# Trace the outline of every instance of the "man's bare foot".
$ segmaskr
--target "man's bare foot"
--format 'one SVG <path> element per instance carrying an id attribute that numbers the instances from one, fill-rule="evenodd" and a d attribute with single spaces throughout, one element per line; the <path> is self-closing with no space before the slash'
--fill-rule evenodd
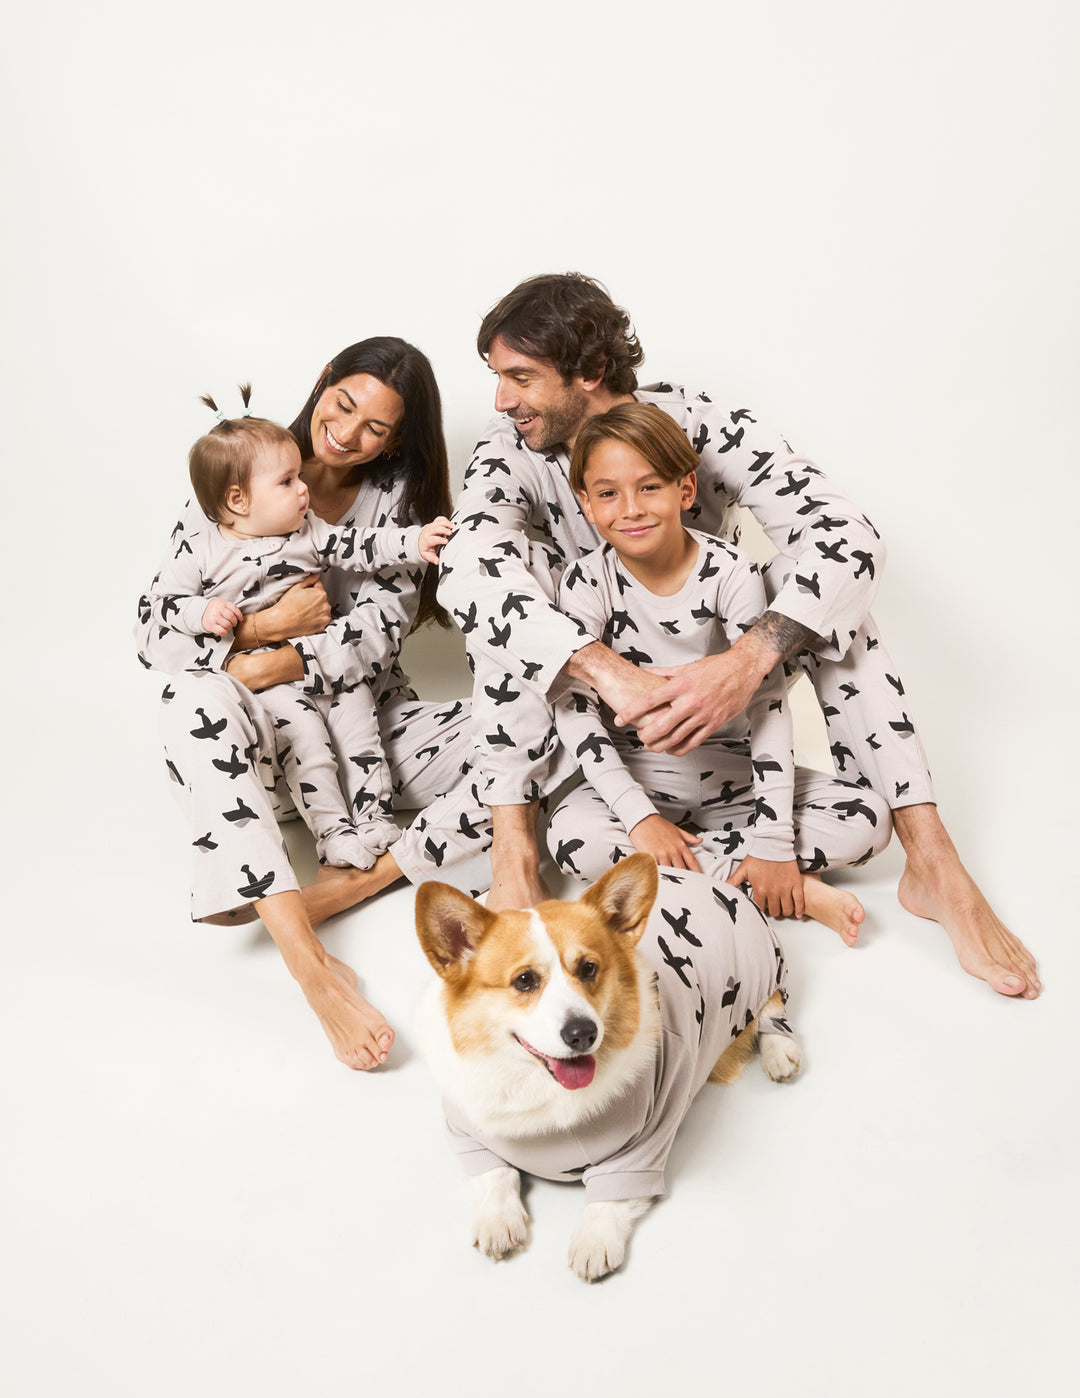
<path id="1" fill-rule="evenodd" d="M 328 956 L 325 972 L 305 978 L 301 985 L 309 1004 L 318 1017 L 338 1059 L 351 1068 L 364 1071 L 385 1063 L 394 1040 L 394 1033 L 379 1011 L 358 993 L 356 972 L 336 958 Z"/>
<path id="2" fill-rule="evenodd" d="M 897 891 L 900 904 L 914 915 L 938 922 L 950 937 L 961 965 L 966 972 L 987 982 L 1000 995 L 1036 999 L 1042 988 L 1036 973 L 1036 961 L 1016 936 L 1001 922 L 961 862 L 933 806 L 918 806 L 894 811 L 894 823 L 909 857 Z"/>
<path id="3" fill-rule="evenodd" d="M 805 915 L 837 932 L 848 947 L 855 946 L 860 926 L 865 918 L 865 911 L 855 895 L 846 890 L 828 885 L 817 875 L 805 874 L 803 878 L 803 890 Z"/>
<path id="4" fill-rule="evenodd" d="M 402 872 L 392 854 L 388 852 L 380 856 L 370 870 L 320 866 L 314 883 L 300 890 L 303 904 L 312 928 L 317 927 L 329 917 L 356 905 L 392 884 L 402 877 Z"/>

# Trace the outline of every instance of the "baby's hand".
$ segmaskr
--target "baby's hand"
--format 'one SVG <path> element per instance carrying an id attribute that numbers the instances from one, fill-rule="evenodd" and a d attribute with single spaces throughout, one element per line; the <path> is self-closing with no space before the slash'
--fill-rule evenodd
<path id="1" fill-rule="evenodd" d="M 234 629 L 242 619 L 243 614 L 237 605 L 222 598 L 213 598 L 207 604 L 203 612 L 201 624 L 203 632 L 223 637 Z"/>
<path id="2" fill-rule="evenodd" d="M 683 868 L 696 872 L 702 872 L 689 846 L 701 844 L 701 837 L 684 831 L 658 814 L 653 814 L 638 822 L 630 832 L 630 838 L 635 849 L 652 854 L 660 865 L 675 868 Z"/>
<path id="3" fill-rule="evenodd" d="M 774 917 L 802 917 L 804 913 L 804 899 L 801 874 L 796 861 L 771 861 L 750 856 L 744 859 L 727 881 L 731 885 L 751 884 L 754 904 L 762 911 Z"/>
<path id="4" fill-rule="evenodd" d="M 419 538 L 419 548 L 422 558 L 433 565 L 439 562 L 439 551 L 452 535 L 454 526 L 446 516 L 440 516 L 422 528 Z"/>

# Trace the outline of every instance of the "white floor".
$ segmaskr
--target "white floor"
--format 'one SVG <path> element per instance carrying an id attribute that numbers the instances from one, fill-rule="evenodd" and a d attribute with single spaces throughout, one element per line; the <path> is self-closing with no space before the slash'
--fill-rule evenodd
<path id="1" fill-rule="evenodd" d="M 793 1086 L 775 1087 L 753 1065 L 736 1086 L 703 1091 L 674 1149 L 667 1197 L 640 1225 L 624 1272 L 587 1289 L 564 1265 L 581 1192 L 537 1180 L 527 1189 L 534 1236 L 526 1253 L 496 1266 L 467 1247 L 467 1193 L 442 1135 L 438 1095 L 414 1048 L 410 1012 L 428 972 L 412 931 L 413 891 L 402 887 L 338 920 L 325 934 L 333 952 L 361 968 L 366 989 L 399 1029 L 391 1065 L 375 1075 L 354 1074 L 338 1064 L 259 924 L 233 931 L 190 926 L 185 916 L 185 845 L 155 750 L 153 677 L 125 672 L 120 694 L 83 677 L 80 732 L 96 734 L 96 748 L 71 752 L 65 777 L 40 788 L 32 745 L 15 757 L 26 821 L 45 836 L 45 854 L 14 870 L 9 892 L 9 975 L 3 987 L 5 1342 L 0 1360 L 11 1395 L 138 1395 L 480 1394 L 615 1391 L 628 1395 L 740 1386 L 805 1395 L 1014 1394 L 1051 1386 L 1071 1353 L 1076 1297 L 1076 1089 L 1062 996 L 1078 972 L 1074 914 L 1051 886 L 983 858 L 973 860 L 995 899 L 1037 946 L 1047 990 L 1038 1004 L 1005 1002 L 962 974 L 936 929 L 903 913 L 894 900 L 898 850 L 852 876 L 869 913 L 857 951 L 813 925 L 787 925 L 793 1015 L 804 1041 L 806 1071 Z M 993 815 L 955 802 L 960 840 L 984 851 Z M 74 813 L 104 771 L 115 773 L 88 820 Z M 453 687 L 456 671 L 429 661 L 428 689 Z M 40 696 L 26 696 L 20 722 L 39 716 Z M 306 858 L 306 832 L 294 829 L 293 847 Z"/>

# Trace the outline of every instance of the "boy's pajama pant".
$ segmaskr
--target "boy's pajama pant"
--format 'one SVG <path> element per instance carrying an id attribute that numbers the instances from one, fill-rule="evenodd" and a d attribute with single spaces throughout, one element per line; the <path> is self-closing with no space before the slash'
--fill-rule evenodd
<path id="1" fill-rule="evenodd" d="M 703 874 L 722 884 L 752 850 L 754 800 L 752 767 L 744 743 L 706 743 L 682 759 L 643 751 L 622 755 L 627 769 L 648 794 L 660 816 L 701 836 L 702 844 L 688 847 Z M 801 871 L 810 872 L 865 863 L 888 844 L 892 826 L 889 805 L 875 792 L 806 768 L 795 767 L 793 810 L 796 855 Z M 629 833 L 587 781 L 568 794 L 549 818 L 548 845 L 561 871 L 592 881 L 634 850 Z"/>

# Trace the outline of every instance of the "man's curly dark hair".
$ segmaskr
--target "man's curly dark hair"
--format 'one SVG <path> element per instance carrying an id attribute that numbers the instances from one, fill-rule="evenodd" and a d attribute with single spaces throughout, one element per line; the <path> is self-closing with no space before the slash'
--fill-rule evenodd
<path id="1" fill-rule="evenodd" d="M 617 394 L 632 393 L 637 386 L 636 370 L 645 358 L 626 311 L 615 305 L 602 284 L 578 272 L 538 275 L 521 282 L 487 313 L 478 332 L 477 349 L 485 359 L 496 336 L 514 351 L 552 363 L 567 384 L 575 375 L 588 379 L 601 377 L 606 388 Z"/>

